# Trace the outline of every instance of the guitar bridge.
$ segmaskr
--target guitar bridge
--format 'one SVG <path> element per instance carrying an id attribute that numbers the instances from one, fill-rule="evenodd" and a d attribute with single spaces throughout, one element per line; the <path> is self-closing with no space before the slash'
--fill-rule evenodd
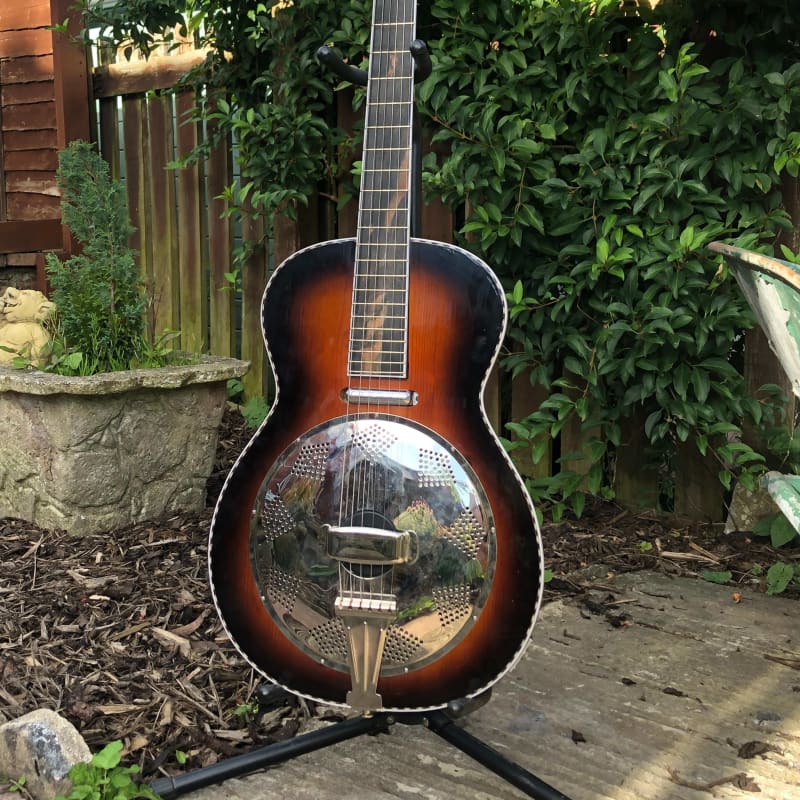
<path id="1" fill-rule="evenodd" d="M 341 396 L 345 402 L 353 404 L 371 404 L 376 405 L 406 407 L 417 406 L 419 399 L 417 392 L 406 390 L 385 390 L 352 388 L 348 387 L 342 390 Z"/>

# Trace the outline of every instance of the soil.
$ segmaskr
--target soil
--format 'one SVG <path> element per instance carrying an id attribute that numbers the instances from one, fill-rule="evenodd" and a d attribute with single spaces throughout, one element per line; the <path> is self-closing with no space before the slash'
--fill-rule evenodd
<path id="1" fill-rule="evenodd" d="M 215 467 L 208 486 L 208 506 L 202 514 L 169 518 L 109 533 L 75 539 L 60 531 L 45 531 L 18 520 L 0 519 L 0 722 L 43 707 L 59 712 L 76 726 L 94 752 L 114 739 L 123 741 L 127 763 L 138 763 L 145 779 L 204 766 L 264 744 L 291 737 L 313 717 L 327 712 L 301 700 L 274 709 L 256 702 L 265 681 L 245 665 L 221 627 L 211 599 L 206 576 L 206 542 L 211 512 L 228 470 L 251 435 L 238 412 L 229 409 L 223 421 Z M 763 540 L 740 533 L 724 534 L 719 526 L 629 512 L 609 502 L 590 505 L 580 520 L 570 518 L 543 526 L 546 563 L 553 576 L 545 587 L 545 601 L 567 597 L 573 602 L 593 603 L 598 591 L 614 591 L 608 580 L 616 573 L 645 569 L 701 578 L 704 571 L 733 573 L 729 588 L 734 596 L 743 585 L 765 592 L 765 569 L 779 560 L 800 560 L 800 549 L 776 551 Z M 800 587 L 794 586 L 784 594 L 800 599 Z"/>

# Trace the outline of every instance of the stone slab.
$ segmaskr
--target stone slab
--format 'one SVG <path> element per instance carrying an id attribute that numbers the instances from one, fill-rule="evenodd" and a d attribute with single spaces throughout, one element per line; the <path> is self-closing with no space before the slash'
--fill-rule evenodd
<path id="1" fill-rule="evenodd" d="M 464 727 L 574 800 L 796 800 L 800 794 L 800 607 L 796 601 L 756 594 L 743 588 L 741 602 L 735 602 L 731 587 L 640 572 L 608 581 L 620 614 L 625 615 L 617 628 L 604 617 L 587 612 L 571 601 L 551 603 L 544 608 L 529 649 L 514 671 L 497 685 L 490 702 L 467 718 Z M 189 800 L 274 800 L 287 797 L 313 800 L 395 800 L 506 800 L 526 796 L 422 727 L 397 724 L 385 735 L 361 737 L 296 759 L 278 767 L 183 795 Z M 740 757 L 740 747 L 758 741 L 771 749 L 752 758 Z"/>

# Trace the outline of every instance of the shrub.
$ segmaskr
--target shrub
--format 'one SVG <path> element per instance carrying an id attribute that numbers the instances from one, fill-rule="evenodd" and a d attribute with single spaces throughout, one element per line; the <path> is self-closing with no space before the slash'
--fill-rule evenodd
<path id="1" fill-rule="evenodd" d="M 59 153 L 58 184 L 62 192 L 62 220 L 80 244 L 80 252 L 62 261 L 53 254 L 48 254 L 46 264 L 56 309 L 51 367 L 60 372 L 86 374 L 127 369 L 152 363 L 153 351 L 145 336 L 145 298 L 133 252 L 127 243 L 132 230 L 129 221 L 125 191 L 120 182 L 111 179 L 107 164 L 91 143 L 75 140 Z"/>

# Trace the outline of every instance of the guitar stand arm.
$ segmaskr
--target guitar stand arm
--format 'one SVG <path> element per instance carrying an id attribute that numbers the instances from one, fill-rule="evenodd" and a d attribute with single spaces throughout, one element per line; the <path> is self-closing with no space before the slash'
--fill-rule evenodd
<path id="1" fill-rule="evenodd" d="M 346 63 L 328 45 L 323 45 L 318 49 L 316 54 L 319 61 L 342 79 L 353 84 L 366 87 L 368 80 L 368 73 L 351 65 Z"/>
<path id="2" fill-rule="evenodd" d="M 359 86 L 366 87 L 368 82 L 368 76 L 367 72 L 344 62 L 342 58 L 329 46 L 323 45 L 317 51 L 316 56 L 320 62 L 343 80 Z M 432 72 L 432 64 L 429 51 L 425 42 L 416 38 L 410 45 L 410 51 L 415 63 L 415 79 L 424 81 Z"/>

